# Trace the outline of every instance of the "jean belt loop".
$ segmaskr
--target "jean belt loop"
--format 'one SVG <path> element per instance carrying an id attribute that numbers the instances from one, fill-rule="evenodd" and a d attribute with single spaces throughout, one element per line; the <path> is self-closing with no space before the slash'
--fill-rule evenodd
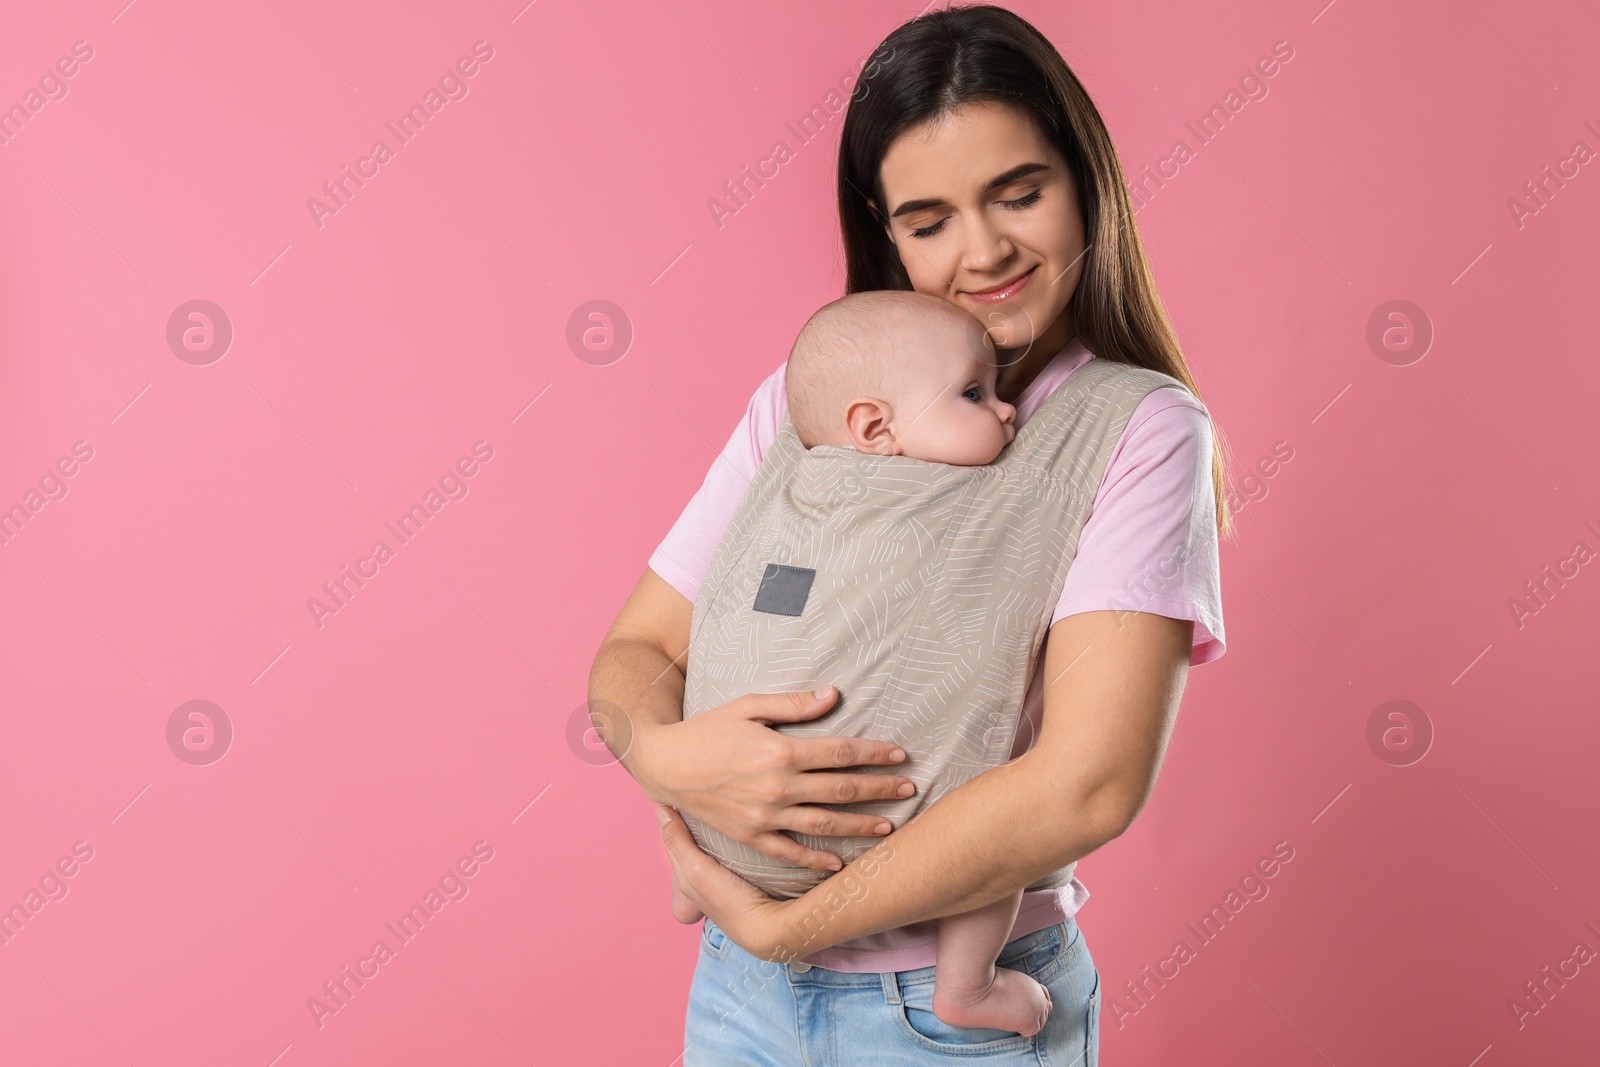
<path id="1" fill-rule="evenodd" d="M 891 1005 L 898 1006 L 902 1004 L 901 993 L 898 982 L 898 973 L 892 972 L 885 972 L 880 975 L 886 1002 Z"/>

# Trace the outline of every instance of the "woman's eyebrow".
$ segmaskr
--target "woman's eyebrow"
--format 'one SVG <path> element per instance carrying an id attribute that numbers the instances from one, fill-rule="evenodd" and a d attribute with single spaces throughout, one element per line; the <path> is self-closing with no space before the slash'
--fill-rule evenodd
<path id="1" fill-rule="evenodd" d="M 981 191 L 989 192 L 1029 174 L 1050 169 L 1049 165 L 1041 162 L 1028 162 L 1016 166 L 987 182 Z M 924 199 L 908 201 L 899 206 L 889 217 L 893 218 L 930 207 L 947 206 L 947 202 L 941 198 Z"/>

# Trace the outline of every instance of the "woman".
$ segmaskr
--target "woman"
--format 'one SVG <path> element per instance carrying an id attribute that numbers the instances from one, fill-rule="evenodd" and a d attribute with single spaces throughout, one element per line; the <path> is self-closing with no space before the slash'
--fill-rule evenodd
<path id="1" fill-rule="evenodd" d="M 1095 1064 L 1098 1050 L 1099 976 L 1073 915 L 1088 896 L 1080 882 L 1028 890 L 999 965 L 1027 971 L 1048 988 L 1055 1009 L 1037 1036 L 946 1026 L 931 1011 L 936 918 L 985 905 L 1071 863 L 1127 829 L 1152 790 L 1189 666 L 1223 654 L 1216 541 L 1227 525 L 1221 450 L 1198 396 L 1161 388 L 1141 401 L 1106 469 L 1029 689 L 1013 760 L 953 791 L 799 900 L 774 901 L 699 851 L 677 808 L 776 858 L 837 871 L 836 856 L 803 848 L 783 830 L 830 836 L 874 836 L 879 818 L 821 806 L 887 798 L 908 779 L 841 769 L 895 763 L 892 744 L 854 739 L 792 739 L 767 724 L 816 718 L 833 706 L 836 693 L 750 695 L 684 722 L 681 703 L 693 599 L 710 557 L 782 414 L 782 365 L 760 387 L 720 461 L 657 552 L 596 655 L 589 700 L 597 727 L 658 808 L 676 882 L 674 913 L 683 922 L 706 920 L 688 1011 L 684 1064 L 928 1063 L 950 1055 L 986 1062 Z M 853 95 L 841 135 L 838 195 L 849 290 L 914 289 L 947 299 L 988 326 L 999 354 L 998 394 L 1017 406 L 1018 426 L 1072 371 L 1093 357 L 1158 369 L 1194 387 L 1146 268 L 1116 154 L 1099 114 L 1054 47 L 1026 21 L 998 7 L 933 11 L 900 27 L 875 50 Z"/>

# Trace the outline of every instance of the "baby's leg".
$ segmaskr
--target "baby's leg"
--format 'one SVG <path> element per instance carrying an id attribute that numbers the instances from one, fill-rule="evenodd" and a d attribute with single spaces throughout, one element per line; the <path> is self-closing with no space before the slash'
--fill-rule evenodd
<path id="1" fill-rule="evenodd" d="M 941 919 L 938 939 L 933 1009 L 936 1016 L 951 1026 L 995 1028 L 1032 1036 L 1042 1029 L 1052 1006 L 1047 989 L 1025 972 L 996 967 L 995 962 L 1008 937 L 1023 895 L 1020 890 L 988 906 Z"/>

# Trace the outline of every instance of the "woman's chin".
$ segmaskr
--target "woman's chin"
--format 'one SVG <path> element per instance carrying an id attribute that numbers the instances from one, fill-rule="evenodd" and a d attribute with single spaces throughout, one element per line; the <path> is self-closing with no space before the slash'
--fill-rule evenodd
<path id="1" fill-rule="evenodd" d="M 1031 347 L 1036 338 L 1033 314 L 1025 307 L 1019 306 L 1009 307 L 1003 306 L 988 311 L 983 317 L 989 337 L 998 351 L 1011 353 Z M 1016 355 L 1006 358 L 1003 354 L 1000 361 L 1003 365 L 1015 361 Z"/>

